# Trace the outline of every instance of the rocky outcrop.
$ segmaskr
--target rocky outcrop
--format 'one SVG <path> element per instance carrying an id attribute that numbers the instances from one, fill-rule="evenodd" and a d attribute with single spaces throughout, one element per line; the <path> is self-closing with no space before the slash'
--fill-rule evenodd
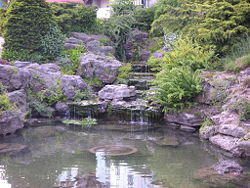
<path id="1" fill-rule="evenodd" d="M 14 66 L 8 65 L 0 65 L 0 81 L 5 87 L 9 92 L 17 90 L 26 88 L 31 78 L 31 75 L 29 71 L 24 69 L 20 69 Z"/>
<path id="2" fill-rule="evenodd" d="M 60 82 L 61 72 L 60 73 L 60 68 L 58 65 L 54 64 L 44 64 L 40 65 L 35 63 L 36 64 L 31 64 L 23 69 L 30 71 L 31 77 L 29 84 L 29 90 L 30 88 L 32 92 L 37 93 L 42 90 L 51 90 L 57 86 Z"/>
<path id="3" fill-rule="evenodd" d="M 87 84 L 83 81 L 81 77 L 77 75 L 63 75 L 60 79 L 60 88 L 62 89 L 64 96 L 66 96 L 68 100 L 73 100 L 77 91 L 80 92 L 82 92 L 87 88 Z"/>
<path id="4" fill-rule="evenodd" d="M 79 75 L 88 79 L 93 80 L 97 80 L 104 84 L 112 84 L 115 80 L 118 74 L 118 68 L 122 66 L 122 64 L 118 61 L 113 58 L 106 57 L 97 55 L 90 53 L 84 53 L 80 58 L 80 64 L 77 71 Z"/>
<path id="5" fill-rule="evenodd" d="M 226 173 L 241 174 L 243 171 L 243 167 L 235 161 L 231 160 L 222 160 L 212 166 L 211 169 L 215 170 L 219 174 L 228 174 Z"/>
<path id="6" fill-rule="evenodd" d="M 124 84 L 119 84 L 121 85 L 107 85 L 101 89 L 98 93 L 99 98 L 103 100 L 109 100 L 120 99 L 120 100 L 133 97 L 136 96 L 136 91 L 134 86 L 128 86 Z"/>
<path id="7" fill-rule="evenodd" d="M 146 48 L 149 45 L 145 45 L 148 43 L 148 33 L 140 31 L 137 29 L 134 30 L 129 33 L 129 34 L 124 47 L 125 48 L 127 60 L 142 61 L 147 61 L 151 54 L 152 53 L 148 52 Z"/>
<path id="8" fill-rule="evenodd" d="M 65 42 L 64 46 L 66 50 L 73 49 L 79 46 L 85 46 L 88 51 L 102 56 L 113 56 L 115 52 L 114 48 L 110 40 L 107 36 L 103 35 L 88 35 L 84 33 L 81 33 L 73 32 L 69 34 L 71 35 L 71 37 L 66 39 Z"/>
<path id="9" fill-rule="evenodd" d="M 22 119 L 24 119 L 26 115 L 27 115 L 29 110 L 27 102 L 27 97 L 25 92 L 22 88 L 22 90 L 19 90 L 8 93 L 8 96 L 11 103 L 15 104 L 15 106 L 17 109 L 17 110 L 20 114 Z"/>
<path id="10" fill-rule="evenodd" d="M 204 119 L 202 116 L 202 114 L 189 112 L 179 112 L 181 113 L 173 112 L 167 112 L 166 114 L 165 112 L 164 118 L 167 124 L 169 124 L 167 123 L 174 124 L 172 123 L 179 125 L 181 130 L 189 132 L 193 132 L 197 130 L 201 125 L 204 120 Z"/>
<path id="11" fill-rule="evenodd" d="M 19 129 L 23 128 L 24 126 L 24 125 L 19 116 L 17 112 L 13 111 L 3 111 L 0 116 L 0 135 L 5 135 L 14 133 Z"/>

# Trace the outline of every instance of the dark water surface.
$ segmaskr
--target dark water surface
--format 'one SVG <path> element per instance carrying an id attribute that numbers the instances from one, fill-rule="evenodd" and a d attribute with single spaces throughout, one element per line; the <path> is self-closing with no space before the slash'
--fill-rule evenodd
<path id="1" fill-rule="evenodd" d="M 196 135 L 185 133 L 177 132 L 167 129 L 159 129 L 155 131 L 133 132 L 133 130 L 125 132 L 124 131 L 100 130 L 75 130 L 74 127 L 66 127 L 60 124 L 49 125 L 45 123 L 43 126 L 33 127 L 27 128 L 21 131 L 18 135 L 1 138 L 0 143 L 16 143 L 28 145 L 28 151 L 21 152 L 12 156 L 0 155 L 0 188 L 51 188 L 64 182 L 74 181 L 74 177 L 85 174 L 94 173 L 99 181 L 111 187 L 126 188 L 202 188 L 211 187 L 211 185 L 204 184 L 194 179 L 194 174 L 196 170 L 208 167 L 212 165 L 218 161 L 221 155 L 208 149 L 208 145 L 200 142 Z M 137 148 L 139 152 L 126 156 L 106 157 L 99 153 L 93 154 L 88 151 L 92 147 L 107 145 L 129 145 Z M 160 146 L 152 141 L 162 137 L 171 137 L 175 137 L 179 144 L 178 146 Z M 227 184 L 223 187 L 232 187 Z M 244 160 L 243 163 L 248 164 Z"/>

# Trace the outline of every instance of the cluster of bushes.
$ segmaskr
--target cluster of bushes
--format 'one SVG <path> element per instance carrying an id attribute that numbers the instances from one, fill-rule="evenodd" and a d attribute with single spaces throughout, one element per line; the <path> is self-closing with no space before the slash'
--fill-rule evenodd
<path id="1" fill-rule="evenodd" d="M 42 63 L 53 61 L 61 55 L 63 48 L 64 39 L 67 33 L 72 31 L 79 32 L 89 32 L 93 31 L 96 25 L 96 7 L 86 7 L 81 4 L 75 3 L 57 3 L 49 4 L 41 0 L 31 0 L 27 1 L 21 0 L 16 0 L 7 8 L 0 8 L 0 32 L 3 36 L 5 40 L 4 48 L 2 54 L 2 58 L 9 61 L 15 60 L 28 61 Z"/>
<path id="2" fill-rule="evenodd" d="M 54 14 L 56 23 L 58 24 L 60 28 L 63 33 L 74 32 L 81 32 L 90 33 L 95 32 L 96 26 L 96 19 L 97 7 L 93 6 L 94 7 L 86 7 L 83 5 L 79 3 L 52 3 L 51 6 L 52 9 Z"/>

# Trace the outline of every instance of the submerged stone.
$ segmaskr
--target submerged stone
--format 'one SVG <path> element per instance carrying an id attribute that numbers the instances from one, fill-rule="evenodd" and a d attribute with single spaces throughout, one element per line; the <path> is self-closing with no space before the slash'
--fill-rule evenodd
<path id="1" fill-rule="evenodd" d="M 98 153 L 105 155 L 112 156 L 116 156 L 129 155 L 137 152 L 139 150 L 136 148 L 131 146 L 123 145 L 107 145 L 103 146 L 99 146 L 89 149 L 89 153 L 90 152 L 95 154 Z"/>
<path id="2" fill-rule="evenodd" d="M 178 140 L 176 136 L 166 136 L 164 137 L 158 138 L 151 140 L 156 144 L 162 146 L 178 146 L 179 144 Z"/>
<path id="3" fill-rule="evenodd" d="M 20 152 L 27 150 L 29 148 L 25 145 L 12 143 L 2 143 L 4 144 L 0 144 L 0 154 L 10 154 L 10 155 L 19 153 Z"/>

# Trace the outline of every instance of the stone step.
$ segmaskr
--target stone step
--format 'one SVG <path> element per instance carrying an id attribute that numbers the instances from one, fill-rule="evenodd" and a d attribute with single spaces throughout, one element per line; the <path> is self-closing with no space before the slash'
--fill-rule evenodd
<path id="1" fill-rule="evenodd" d="M 148 81 L 150 80 L 146 79 L 129 79 L 128 84 L 130 86 L 136 86 L 134 87 L 138 90 L 147 90 L 149 89 L 151 85 Z"/>
<path id="2" fill-rule="evenodd" d="M 132 71 L 135 72 L 154 72 L 156 71 L 152 71 L 148 65 L 140 63 L 134 63 L 136 64 L 132 64 Z"/>
<path id="3" fill-rule="evenodd" d="M 129 78 L 133 79 L 146 80 L 152 80 L 154 78 L 154 74 L 152 73 L 144 73 L 132 72 L 131 74 L 130 72 Z"/>

